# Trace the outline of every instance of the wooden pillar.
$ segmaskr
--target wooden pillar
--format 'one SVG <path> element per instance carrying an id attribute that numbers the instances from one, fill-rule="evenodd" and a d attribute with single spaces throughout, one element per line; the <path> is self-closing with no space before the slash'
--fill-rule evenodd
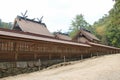
<path id="1" fill-rule="evenodd" d="M 66 62 L 66 57 L 64 55 L 64 62 Z"/>
<path id="2" fill-rule="evenodd" d="M 81 53 L 81 61 L 83 59 L 83 55 Z"/>
<path id="3" fill-rule="evenodd" d="M 91 58 L 93 56 L 91 52 Z"/>
<path id="4" fill-rule="evenodd" d="M 96 55 L 99 56 L 98 52 L 97 51 Z"/>
<path id="5" fill-rule="evenodd" d="M 41 64 L 41 60 L 40 59 L 38 60 L 39 66 L 39 70 L 40 72 Z"/>

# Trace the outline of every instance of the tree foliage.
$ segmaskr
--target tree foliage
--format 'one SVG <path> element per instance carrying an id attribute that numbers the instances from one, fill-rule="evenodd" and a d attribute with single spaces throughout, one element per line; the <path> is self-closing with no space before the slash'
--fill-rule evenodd
<path id="1" fill-rule="evenodd" d="M 76 15 L 76 17 L 72 20 L 70 30 L 70 36 L 72 37 L 76 34 L 79 29 L 80 31 L 80 28 L 83 28 L 88 29 L 90 26 L 85 20 L 82 14 L 78 15 Z"/>
<path id="2" fill-rule="evenodd" d="M 1 18 L 0 21 L 0 28 L 4 28 L 9 29 L 12 27 L 12 23 L 11 22 L 7 23 L 8 22 L 2 22 Z"/>
<path id="3" fill-rule="evenodd" d="M 82 14 L 78 15 L 76 15 L 76 17 L 72 20 L 71 24 L 71 28 L 70 28 L 71 30 L 70 35 L 73 36 L 80 28 L 84 28 L 91 31 L 100 39 L 103 44 L 106 44 L 111 46 L 120 47 L 120 0 L 115 0 L 115 3 L 113 7 L 109 12 L 110 13 L 106 15 L 106 14 L 92 25 L 92 27 L 85 21 L 83 16 Z"/>
<path id="4" fill-rule="evenodd" d="M 102 43 L 107 45 L 108 43 L 106 35 L 106 28 L 109 24 L 109 16 L 105 14 L 104 16 L 93 24 L 94 34 L 100 39 Z"/>
<path id="5" fill-rule="evenodd" d="M 113 9 L 110 10 L 109 15 L 109 20 L 110 22 L 108 27 L 107 25 L 107 33 L 106 36 L 107 34 L 107 39 L 109 43 L 107 44 L 115 46 L 120 47 L 120 0 L 115 0 L 115 4 L 113 8 Z"/>
<path id="6" fill-rule="evenodd" d="M 95 22 L 93 26 L 94 28 L 94 32 L 96 35 L 98 37 L 103 41 L 101 42 L 112 46 L 120 47 L 120 0 L 115 0 L 115 3 L 113 7 L 109 12 L 109 14 L 104 16 L 96 22 Z"/>

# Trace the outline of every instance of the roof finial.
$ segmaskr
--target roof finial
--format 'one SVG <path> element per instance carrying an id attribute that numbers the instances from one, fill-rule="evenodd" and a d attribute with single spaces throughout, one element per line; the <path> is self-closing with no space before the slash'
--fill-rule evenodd
<path id="1" fill-rule="evenodd" d="M 39 23 L 42 23 L 43 16 L 39 19 L 38 17 L 37 19 Z"/>
<path id="2" fill-rule="evenodd" d="M 29 16 L 26 15 L 28 11 L 26 10 L 24 14 L 22 12 L 21 14 L 24 19 L 25 19 Z"/>

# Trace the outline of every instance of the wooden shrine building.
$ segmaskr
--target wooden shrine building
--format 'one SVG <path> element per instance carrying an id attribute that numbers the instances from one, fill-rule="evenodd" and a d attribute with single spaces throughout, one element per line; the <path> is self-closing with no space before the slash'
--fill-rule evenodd
<path id="1" fill-rule="evenodd" d="M 14 27 L 13 25 L 12 30 L 20 31 L 30 33 L 41 35 L 50 37 L 54 37 L 54 35 L 49 32 L 45 23 L 40 22 L 30 19 L 29 19 L 19 16 L 18 15 L 14 22 Z"/>
<path id="2" fill-rule="evenodd" d="M 81 28 L 73 38 L 72 40 L 82 43 L 90 42 L 99 43 L 100 41 L 98 38 L 89 31 L 85 29 L 83 29 Z"/>
<path id="3" fill-rule="evenodd" d="M 91 45 L 92 48 L 90 50 L 90 54 L 94 54 L 98 55 L 99 54 L 103 54 L 116 53 L 119 51 L 119 48 L 109 46 L 101 44 L 100 45 L 100 40 L 94 35 L 89 31 L 85 29 L 83 29 L 81 28 L 73 38 L 72 40 L 80 43 L 84 43 L 90 45 Z M 115 49 L 117 50 L 114 50 Z"/>
<path id="4" fill-rule="evenodd" d="M 58 32 L 59 33 L 55 33 L 55 38 L 63 40 L 72 41 L 72 38 L 67 34 L 62 33 Z"/>
<path id="5" fill-rule="evenodd" d="M 67 35 L 59 34 L 54 35 L 49 32 L 46 25 L 44 23 L 30 19 L 19 16 L 18 15 L 14 22 L 14 27 L 13 25 L 12 30 L 2 29 L 0 29 L 0 61 L 22 61 L 37 60 L 39 59 L 44 60 L 59 59 L 63 59 L 65 56 L 67 59 L 80 58 L 81 58 L 81 54 L 83 56 L 90 56 L 92 52 L 93 53 L 105 54 L 110 51 L 110 53 L 116 53 L 120 52 L 120 49 L 118 48 L 107 46 L 101 44 L 97 44 L 100 40 L 90 33 L 90 32 L 83 30 L 78 31 L 78 32 L 74 38 L 72 39 L 68 36 Z"/>
<path id="6" fill-rule="evenodd" d="M 14 73 L 15 74 L 20 73 L 33 71 L 38 70 L 40 70 L 41 67 L 47 67 L 56 63 L 68 61 L 73 60 L 81 59 L 94 56 L 110 54 L 120 53 L 120 48 L 113 47 L 101 44 L 100 45 L 100 40 L 96 37 L 90 32 L 84 29 L 79 30 L 77 34 L 73 37 L 75 38 L 70 38 L 68 35 L 59 33 L 53 34 L 48 31 L 46 24 L 41 22 L 42 21 L 36 21 L 33 19 L 29 19 L 25 17 L 17 16 L 15 19 L 14 24 L 11 30 L 7 29 L 0 28 L 0 75 L 1 73 L 0 77 L 6 76 L 10 75 Z"/>

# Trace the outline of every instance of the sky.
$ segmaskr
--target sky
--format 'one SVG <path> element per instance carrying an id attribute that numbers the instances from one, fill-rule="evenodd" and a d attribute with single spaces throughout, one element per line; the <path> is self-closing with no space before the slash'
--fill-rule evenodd
<path id="1" fill-rule="evenodd" d="M 28 10 L 27 14 L 28 18 L 32 18 L 30 19 L 37 18 L 41 18 L 41 16 L 43 16 L 43 20 L 42 21 L 46 24 L 49 31 L 52 32 L 62 30 L 62 32 L 67 32 L 70 26 L 71 22 L 75 17 L 78 14 L 83 14 L 86 21 L 90 24 L 92 24 L 103 16 L 105 15 L 103 14 L 108 14 L 108 11 L 112 8 L 114 4 L 113 0 L 0 0 L 0 19 L 5 22 L 14 22 L 15 17 L 18 15 L 22 16 L 21 15 L 21 11 L 23 13 L 25 13 L 26 10 Z"/>

